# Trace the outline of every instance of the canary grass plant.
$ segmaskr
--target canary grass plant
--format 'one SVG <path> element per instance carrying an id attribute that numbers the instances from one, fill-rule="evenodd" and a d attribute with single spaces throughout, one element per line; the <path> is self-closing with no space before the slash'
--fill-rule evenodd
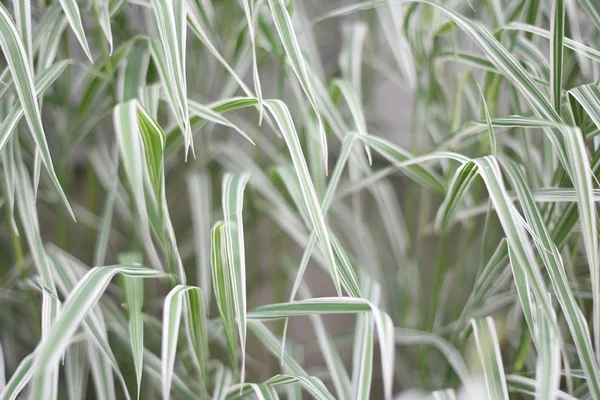
<path id="1" fill-rule="evenodd" d="M 338 1 L 262 0 L 12 0 L 0 4 L 0 154 L 1 161 L 0 280 L 0 397 L 43 399 L 280 399 L 600 399 L 600 260 L 596 203 L 600 198 L 600 88 L 600 6 L 596 0 L 356 0 Z"/>

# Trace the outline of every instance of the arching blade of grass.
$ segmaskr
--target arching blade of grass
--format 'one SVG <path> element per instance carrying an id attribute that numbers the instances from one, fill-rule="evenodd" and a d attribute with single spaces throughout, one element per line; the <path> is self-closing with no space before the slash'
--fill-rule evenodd
<path id="1" fill-rule="evenodd" d="M 49 383 L 45 375 L 49 372 L 49 368 L 54 368 L 54 364 L 58 361 L 73 335 L 88 312 L 97 302 L 105 290 L 113 276 L 117 274 L 123 274 L 127 276 L 145 278 L 160 277 L 164 275 L 162 272 L 141 267 L 122 266 L 96 267 L 90 270 L 79 282 L 66 299 L 60 317 L 56 320 L 47 336 L 41 341 L 36 350 L 35 371 L 32 388 L 34 397 L 39 398 L 48 388 Z"/>
<path id="2" fill-rule="evenodd" d="M 348 106 L 354 121 L 357 132 L 361 135 L 366 136 L 367 134 L 367 129 L 364 114 L 359 99 L 358 95 L 355 90 L 348 81 L 340 79 L 334 79 L 331 85 L 342 94 Z M 365 147 L 370 166 L 372 163 L 372 157 L 371 152 L 368 146 Z"/>
<path id="3" fill-rule="evenodd" d="M 260 384 L 247 383 L 242 385 L 236 385 L 230 388 L 229 394 L 226 400 L 231 400 L 241 398 L 245 398 L 249 394 L 254 393 L 258 399 L 277 399 L 275 389 L 277 387 L 298 383 L 309 393 L 316 399 L 333 399 L 326 390 L 324 385 L 319 381 L 314 378 L 308 377 L 283 374 L 279 374 L 272 377 Z"/>
<path id="4" fill-rule="evenodd" d="M 215 111 L 211 108 L 190 100 L 189 105 L 190 112 L 193 116 L 225 126 L 232 128 L 238 132 L 251 143 L 254 144 L 254 142 L 243 130 Z M 261 102 L 260 98 L 258 101 Z"/>
<path id="5" fill-rule="evenodd" d="M 386 140 L 382 138 L 371 135 L 364 138 L 364 139 L 369 145 L 392 163 L 405 162 L 415 157 L 410 153 Z M 425 168 L 419 165 L 413 165 L 411 166 L 406 166 L 405 172 L 413 179 L 417 182 L 430 188 L 443 193 L 445 189 L 440 177 L 436 173 Z"/>
<path id="6" fill-rule="evenodd" d="M 229 73 L 234 80 L 248 97 L 255 97 L 251 90 L 247 86 L 235 70 L 223 57 L 211 40 L 208 34 L 200 21 L 200 18 L 196 15 L 197 13 L 189 11 L 187 17 L 189 27 L 196 37 L 207 47 L 210 52 Z"/>
<path id="7" fill-rule="evenodd" d="M 540 240 L 535 242 L 538 247 L 538 252 L 544 262 L 552 283 L 554 290 L 567 322 L 577 350 L 578 355 L 591 391 L 596 396 L 600 398 L 600 378 L 588 329 L 587 323 L 572 292 L 567 283 L 568 281 L 561 255 L 550 234 L 526 184 L 524 177 L 517 167 L 512 162 L 502 161 L 513 186 L 517 193 L 526 218 L 533 231 Z M 547 323 L 552 320 L 546 320 Z"/>
<path id="8" fill-rule="evenodd" d="M 34 85 L 38 98 L 41 98 L 46 90 L 57 80 L 70 64 L 69 59 L 57 62 L 36 76 L 34 83 Z M 25 111 L 21 104 L 17 102 L 3 120 L 0 126 L 0 152 L 3 150 L 7 142 L 10 138 L 18 123 L 25 113 Z"/>
<path id="9" fill-rule="evenodd" d="M 347 135 L 344 139 L 340 153 L 323 199 L 322 207 L 323 215 L 326 216 L 332 203 L 348 159 L 351 153 L 354 143 L 358 137 L 355 135 Z M 290 301 L 293 301 L 302 279 L 317 240 L 316 232 L 312 232 L 307 244 L 295 278 L 290 297 Z M 357 284 L 351 284 L 356 280 L 351 280 L 344 279 L 344 272 L 342 269 L 341 274 L 341 282 L 344 286 L 344 288 L 351 296 L 360 297 L 360 291 Z M 298 200 L 296 205 L 300 207 Z M 288 182 L 290 185 L 292 182 Z"/>
<path id="10" fill-rule="evenodd" d="M 56 174 L 53 165 L 41 119 L 41 113 L 36 100 L 36 91 L 34 85 L 33 74 L 29 65 L 28 58 L 16 28 L 4 5 L 0 5 L 0 45 L 9 66 L 17 94 L 24 111 L 25 116 L 35 143 L 42 153 L 44 164 L 55 187 L 73 219 L 74 215 Z"/>
<path id="11" fill-rule="evenodd" d="M 527 394 L 531 396 L 535 395 L 536 388 L 538 387 L 538 382 L 530 378 L 517 375 L 506 375 L 506 380 L 509 391 L 513 392 L 519 392 Z M 557 399 L 564 400 L 573 400 L 578 399 L 558 389 L 555 394 Z"/>
<path id="12" fill-rule="evenodd" d="M 83 319 L 83 327 L 91 341 L 92 346 L 88 346 L 90 365 L 97 392 L 102 392 L 105 398 L 115 398 L 115 390 L 111 372 L 111 368 L 115 372 L 126 398 L 130 398 L 125 381 L 109 343 L 106 323 L 102 312 L 94 307 Z M 67 297 L 88 269 L 87 267 L 55 246 L 49 245 L 47 249 L 53 268 L 58 289 Z M 124 318 L 124 333 L 128 333 L 126 320 Z"/>
<path id="13" fill-rule="evenodd" d="M 320 349 L 322 353 L 331 380 L 336 392 L 338 398 L 350 398 L 352 395 L 352 386 L 350 378 L 342 360 L 341 355 L 330 334 L 328 333 L 324 322 L 320 315 L 309 315 L 316 337 Z M 302 281 L 300 288 L 300 294 L 302 298 L 309 299 L 313 297 L 308 284 Z M 285 337 L 287 331 L 289 319 L 286 319 L 286 324 L 284 327 L 283 339 L 281 343 L 281 351 L 280 360 L 284 361 L 285 344 L 286 346 Z M 372 348 L 364 351 L 372 351 Z"/>
<path id="14" fill-rule="evenodd" d="M 186 64 L 185 48 L 186 44 L 186 3 L 182 0 L 167 1 L 163 0 L 151 0 L 152 8 L 159 34 L 162 51 L 157 48 L 154 41 L 150 42 L 154 61 L 157 65 L 163 83 L 167 89 L 169 103 L 185 138 L 186 156 L 190 146 L 193 152 L 192 133 L 189 124 L 189 114 L 187 101 Z"/>
<path id="15" fill-rule="evenodd" d="M 283 135 L 293 162 L 304 199 L 307 208 L 314 228 L 329 266 L 333 282 L 337 291 L 340 296 L 342 295 L 338 269 L 326 226 L 321 207 L 316 194 L 300 144 L 298 136 L 288 109 L 282 101 L 276 100 L 267 100 L 264 105 L 269 109 L 278 125 L 280 130 Z"/>
<path id="16" fill-rule="evenodd" d="M 201 380 L 203 380 L 207 371 L 208 345 L 206 334 L 206 322 L 204 305 L 200 288 L 182 285 L 178 285 L 170 291 L 165 299 L 163 315 L 163 329 L 161 351 L 162 356 L 161 375 L 161 386 L 163 398 L 170 398 L 170 392 L 173 375 L 173 370 L 179 333 L 181 314 L 185 307 L 184 315 L 187 339 L 192 351 L 192 355 L 201 373 Z"/>
<path id="17" fill-rule="evenodd" d="M 443 150 L 449 148 L 456 148 L 456 146 L 465 145 L 469 144 L 469 139 L 475 136 L 480 136 L 488 130 L 486 121 L 473 121 L 447 136 L 436 146 L 437 150 Z M 508 117 L 493 118 L 491 122 L 492 128 L 543 128 L 547 127 L 558 128 L 564 127 L 566 125 L 530 116 L 512 115 Z M 501 133 L 501 130 L 496 133 Z"/>
<path id="18" fill-rule="evenodd" d="M 269 5 L 274 22 L 278 33 L 285 50 L 287 58 L 307 97 L 317 117 L 319 127 L 318 131 L 321 144 L 325 171 L 327 171 L 328 159 L 328 150 L 326 134 L 324 128 L 319 109 L 307 71 L 306 62 L 299 45 L 289 13 L 283 0 L 268 0 Z"/>
<path id="19" fill-rule="evenodd" d="M 209 354 L 206 313 L 208 309 L 203 292 L 200 288 L 194 287 L 190 287 L 190 289 L 185 291 L 184 316 L 184 321 L 188 346 L 191 348 L 192 357 L 199 374 L 200 386 L 203 391 L 207 389 L 208 366 Z"/>
<path id="20" fill-rule="evenodd" d="M 370 312 L 374 319 L 376 329 L 378 336 L 382 362 L 382 371 L 384 386 L 384 393 L 387 398 L 391 399 L 392 395 L 392 380 L 394 356 L 393 331 L 393 326 L 389 316 L 367 300 L 363 299 L 345 297 L 343 298 L 316 298 L 286 303 L 267 305 L 249 311 L 247 318 L 255 320 L 270 320 L 296 316 L 315 314 L 328 314 L 351 313 Z"/>
<path id="21" fill-rule="evenodd" d="M 33 370 L 36 352 L 34 352 L 24 357 L 4 388 L 0 393 L 0 398 L 10 400 L 14 400 L 28 383 L 33 375 Z"/>
<path id="22" fill-rule="evenodd" d="M 563 37 L 563 45 L 587 57 L 596 62 L 600 62 L 600 51 L 597 50 L 584 44 L 573 40 L 569 38 Z M 504 27 L 504 29 L 511 30 L 517 30 L 535 34 L 544 38 L 549 39 L 552 37 L 551 31 L 535 26 L 516 22 L 512 22 Z"/>
<path id="23" fill-rule="evenodd" d="M 471 184 L 478 175 L 477 167 L 473 162 L 468 162 L 461 165 L 456 172 L 449 186 L 447 194 L 437 213 L 435 223 L 436 229 L 440 231 L 447 229 L 457 209 L 460 202 L 469 188 Z"/>
<path id="24" fill-rule="evenodd" d="M 332 399 L 334 398 L 323 383 L 318 378 L 308 375 L 304 369 L 287 353 L 283 353 L 282 360 L 282 365 L 290 371 L 293 376 L 300 378 L 308 384 L 315 388 L 319 394 L 316 398 Z M 262 322 L 258 321 L 248 320 L 248 327 L 273 356 L 278 356 L 281 346 L 281 342 L 273 334 Z"/>
<path id="25" fill-rule="evenodd" d="M 524 312 L 530 329 L 533 329 L 531 315 L 531 305 L 529 299 L 529 287 L 533 292 L 536 300 L 545 314 L 552 314 L 552 307 L 545 293 L 547 292 L 532 249 L 527 238 L 523 224 L 518 221 L 522 219 L 516 210 L 513 204 L 507 201 L 508 196 L 505 189 L 496 159 L 489 156 L 473 160 L 478 165 L 479 173 L 483 179 L 497 213 L 508 242 L 510 261 Z"/>
<path id="26" fill-rule="evenodd" d="M 234 97 L 219 101 L 206 105 L 201 104 L 192 100 L 188 100 L 190 109 L 192 116 L 190 122 L 194 131 L 208 121 L 230 127 L 236 130 L 252 143 L 254 142 L 243 130 L 220 114 L 229 111 L 258 105 L 258 99 L 251 97 Z M 167 134 L 166 154 L 171 154 L 177 147 L 181 145 L 182 135 L 175 135 L 176 131 L 180 131 L 180 128 L 175 128 Z"/>
<path id="27" fill-rule="evenodd" d="M 477 319 L 472 321 L 473 332 L 477 346 L 479 356 L 483 369 L 486 384 L 488 399 L 498 400 L 503 399 L 508 400 L 508 393 L 497 335 L 494 323 L 491 317 Z"/>
<path id="28" fill-rule="evenodd" d="M 545 293 L 547 292 L 533 252 L 523 226 L 518 221 L 522 220 L 512 203 L 508 201 L 510 198 L 502 181 L 498 164 L 495 158 L 490 156 L 465 161 L 464 157 L 450 154 L 446 155 L 439 153 L 438 157 L 447 156 L 463 162 L 472 162 L 477 165 L 478 173 L 483 179 L 509 244 L 511 259 L 511 264 L 521 299 L 521 303 L 529 326 L 532 330 L 531 306 L 528 299 L 530 286 L 537 302 L 547 314 L 552 314 L 552 308 Z M 384 148 L 386 157 L 393 163 L 404 162 L 406 157 L 398 148 L 390 143 Z M 380 151 L 377 147 L 373 146 L 375 150 Z"/>
<path id="29" fill-rule="evenodd" d="M 596 126 L 600 128 L 600 91 L 597 86 L 593 84 L 585 85 L 578 86 L 568 91 L 568 95 L 573 96 L 588 114 Z"/>
<path id="30" fill-rule="evenodd" d="M 91 54 L 85 34 L 78 5 L 75 0 L 59 0 L 62 8 L 68 20 L 75 35 L 89 60 L 93 63 L 93 58 Z"/>
<path id="31" fill-rule="evenodd" d="M 22 158 L 19 146 L 15 139 L 13 143 L 14 152 L 10 155 L 15 158 L 10 161 L 14 166 L 17 179 L 15 183 L 15 197 L 21 223 L 34 265 L 40 277 L 40 282 L 42 289 L 41 330 L 42 340 L 48 337 L 50 330 L 56 319 L 60 306 L 56 292 L 56 288 L 51 266 L 44 248 L 41 236 L 39 221 L 32 184 Z M 58 375 L 52 371 L 45 371 L 44 375 L 50 380 L 49 390 L 54 389 Z"/>

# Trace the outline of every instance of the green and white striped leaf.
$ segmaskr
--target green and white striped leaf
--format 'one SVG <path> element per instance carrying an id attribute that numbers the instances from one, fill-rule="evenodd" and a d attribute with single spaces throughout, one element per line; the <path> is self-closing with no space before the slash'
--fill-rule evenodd
<path id="1" fill-rule="evenodd" d="M 92 268 L 78 283 L 66 299 L 61 314 L 52 327 L 49 333 L 39 344 L 36 351 L 35 364 L 35 374 L 33 382 L 33 396 L 39 398 L 48 388 L 49 383 L 46 374 L 60 358 L 68 345 L 73 335 L 89 311 L 97 302 L 115 274 L 121 274 L 132 277 L 153 278 L 164 276 L 162 272 L 141 267 L 119 266 L 96 267 Z"/>
<path id="2" fill-rule="evenodd" d="M 12 2 L 15 16 L 16 25 L 22 40 L 25 52 L 28 56 L 30 68 L 33 68 L 33 58 L 32 35 L 31 6 L 31 0 L 17 0 Z"/>
<path id="3" fill-rule="evenodd" d="M 287 353 L 283 353 L 281 361 L 283 366 L 291 372 L 289 373 L 300 379 L 304 387 L 310 385 L 309 392 L 318 393 L 315 398 L 332 399 L 336 398 L 331 395 L 331 394 L 321 380 L 313 376 L 309 376 L 305 370 Z M 277 356 L 282 345 L 278 338 L 273 335 L 273 334 L 262 322 L 258 321 L 248 320 L 248 327 L 253 333 L 262 343 L 272 355 Z"/>
<path id="4" fill-rule="evenodd" d="M 252 65 L 253 71 L 254 89 L 258 100 L 259 108 L 259 124 L 262 120 L 263 110 L 263 101 L 261 84 L 258 69 L 258 65 L 256 53 L 256 48 L 255 13 L 255 0 L 243 0 L 244 11 L 246 16 L 248 31 L 250 37 L 252 49 Z"/>
<path id="5" fill-rule="evenodd" d="M 536 327 L 538 358 L 536 364 L 536 378 L 537 382 L 536 389 L 536 399 L 555 399 L 560 383 L 560 358 L 561 344 L 558 336 L 552 327 L 557 322 L 546 320 L 546 315 L 541 312 L 537 322 Z"/>
<path id="6" fill-rule="evenodd" d="M 471 321 L 480 361 L 482 366 L 487 390 L 488 398 L 492 400 L 508 399 L 508 393 L 497 335 L 493 319 L 489 317 L 477 319 Z"/>
<path id="7" fill-rule="evenodd" d="M 355 399 L 369 399 L 371 386 L 373 363 L 373 318 L 368 314 L 359 314 L 357 317 L 353 350 L 352 392 Z M 381 286 L 368 278 L 364 278 L 363 291 L 365 298 L 374 304 L 378 304 L 381 293 Z"/>
<path id="8" fill-rule="evenodd" d="M 144 287 L 142 278 L 131 277 L 123 276 L 125 297 L 129 311 L 129 333 L 131 344 L 137 383 L 137 398 L 139 399 L 140 395 L 143 367 L 144 331 L 144 327 L 142 311 L 144 300 Z M 134 253 L 127 253 L 119 255 L 119 263 L 125 265 L 132 265 L 141 264 L 141 259 L 140 254 Z"/>
<path id="9" fill-rule="evenodd" d="M 552 102 L 555 110 L 559 115 L 561 108 L 562 86 L 563 62 L 563 58 L 564 48 L 563 43 L 565 31 L 565 16 L 566 12 L 564 0 L 554 0 L 551 17 L 552 24 L 551 29 L 552 34 L 550 46 L 551 72 L 552 79 L 551 84 Z"/>
<path id="10" fill-rule="evenodd" d="M 51 179 L 59 194 L 62 200 L 72 217 L 74 216 L 68 201 L 55 172 L 49 150 L 41 118 L 41 113 L 36 100 L 36 91 L 34 85 L 33 73 L 29 64 L 26 52 L 15 25 L 14 24 L 4 5 L 0 4 L 0 45 L 8 64 L 19 100 L 24 110 L 24 114 L 36 145 L 42 153 L 42 159 Z"/>
<path id="11" fill-rule="evenodd" d="M 504 161 L 504 166 L 513 186 L 517 193 L 526 218 L 533 231 L 540 241 L 535 241 L 540 255 L 545 265 L 551 280 L 556 295 L 566 319 L 577 350 L 578 355 L 586 376 L 591 392 L 600 397 L 600 390 L 599 386 L 600 378 L 588 329 L 587 323 L 568 284 L 567 276 L 560 253 L 548 229 L 545 224 L 541 214 L 533 201 L 533 197 L 528 189 L 524 178 L 517 167 L 512 163 Z M 552 317 L 544 320 L 546 324 L 552 322 Z M 556 331 L 552 334 L 557 338 Z"/>
<path id="12" fill-rule="evenodd" d="M 195 255 L 198 286 L 205 295 L 205 300 L 207 305 L 207 309 L 210 309 L 210 300 L 212 291 L 211 276 L 211 255 L 210 240 L 212 221 L 211 217 L 212 209 L 212 195 L 210 174 L 206 171 L 188 175 L 186 179 L 191 208 L 190 212 L 193 228 L 194 253 Z"/>
<path id="13" fill-rule="evenodd" d="M 565 136 L 565 140 L 567 152 L 572 170 L 570 174 L 573 180 L 573 183 L 578 199 L 579 222 L 580 221 L 583 240 L 589 265 L 590 275 L 592 286 L 592 290 L 594 297 L 594 316 L 593 320 L 594 342 L 596 349 L 600 349 L 600 271 L 593 266 L 600 265 L 598 243 L 597 216 L 592 193 L 592 173 L 589 158 L 581 132 L 577 129 L 571 129 Z M 596 363 L 600 362 L 600 354 L 597 350 Z"/>
<path id="14" fill-rule="evenodd" d="M 86 342 L 78 342 L 71 344 L 67 350 L 65 358 L 65 373 L 66 377 L 68 398 L 77 400 L 84 399 L 87 388 L 89 369 L 89 364 L 87 360 Z"/>
<path id="15" fill-rule="evenodd" d="M 16 399 L 19 394 L 31 379 L 33 375 L 34 371 L 35 352 L 24 357 L 0 394 L 0 398 L 10 400 Z"/>
<path id="16" fill-rule="evenodd" d="M 308 169 L 295 127 L 288 109 L 282 101 L 278 100 L 266 100 L 265 105 L 269 110 L 273 116 L 286 142 L 293 163 L 304 200 L 307 209 L 329 267 L 333 282 L 338 293 L 341 297 L 341 287 L 338 269 L 323 215 Z"/>
<path id="17" fill-rule="evenodd" d="M 185 138 L 186 156 L 190 146 L 193 150 L 192 133 L 189 124 L 189 114 L 187 100 L 186 65 L 186 5 L 184 0 L 167 1 L 163 0 L 151 0 L 152 10 L 159 34 L 161 45 L 161 50 L 153 40 L 150 44 L 153 59 L 161 76 L 161 80 L 166 87 L 169 103 Z"/>
<path id="18" fill-rule="evenodd" d="M 245 372 L 246 324 L 246 272 L 244 239 L 243 218 L 242 214 L 243 210 L 244 194 L 245 187 L 250 177 L 250 174 L 236 175 L 228 173 L 223 177 L 222 191 L 223 193 L 222 202 L 222 206 L 224 218 L 224 229 L 226 244 L 227 267 L 229 267 L 234 306 L 237 325 L 237 329 L 241 346 L 242 357 L 241 374 L 241 382 L 244 383 Z"/>
<path id="19" fill-rule="evenodd" d="M 327 171 L 328 159 L 328 151 L 327 140 L 320 112 L 307 71 L 306 63 L 296 36 L 290 15 L 283 0 L 267 0 L 269 5 L 274 22 L 279 36 L 284 48 L 287 58 L 307 97 L 316 115 L 318 122 L 318 130 L 323 156 L 325 172 Z"/>
<path id="20" fill-rule="evenodd" d="M 34 83 L 36 92 L 40 99 L 46 90 L 57 80 L 70 64 L 71 63 L 67 60 L 57 62 L 36 76 Z M 18 123 L 25 113 L 24 109 L 20 103 L 16 103 L 4 118 L 0 126 L 0 152 L 3 150 L 7 142 L 16 128 Z"/>
<path id="21" fill-rule="evenodd" d="M 236 370 L 238 365 L 238 334 L 236 326 L 236 321 L 234 291 L 232 284 L 233 278 L 227 254 L 228 248 L 225 223 L 221 221 L 216 224 L 212 229 L 211 234 L 211 265 L 213 289 L 217 303 L 218 309 L 226 340 L 228 352 L 232 367 Z"/>
<path id="22" fill-rule="evenodd" d="M 93 63 L 93 58 L 91 54 L 85 34 L 78 5 L 76 0 L 59 0 L 60 4 L 75 35 L 89 60 Z"/>
<path id="23" fill-rule="evenodd" d="M 334 314 L 370 312 L 374 319 L 376 329 L 378 336 L 382 362 L 382 371 L 384 386 L 384 392 L 386 399 L 391 399 L 392 395 L 392 382 L 394 357 L 395 353 L 393 344 L 394 338 L 393 327 L 392 322 L 389 316 L 367 300 L 363 299 L 343 297 L 345 298 L 316 298 L 285 303 L 267 305 L 249 311 L 248 318 L 254 320 L 269 320 L 314 314 Z"/>
<path id="24" fill-rule="evenodd" d="M 584 44 L 565 37 L 564 36 L 563 41 L 564 46 L 569 48 L 597 62 L 600 62 L 600 51 L 599 51 Z M 504 29 L 511 30 L 517 30 L 535 34 L 541 37 L 548 39 L 552 38 L 552 33 L 545 29 L 524 23 L 512 22 L 504 27 Z"/>
<path id="25" fill-rule="evenodd" d="M 194 359 L 201 372 L 201 379 L 203 379 L 207 371 L 208 343 L 206 335 L 206 322 L 204 306 L 200 289 L 196 287 L 178 285 L 169 292 L 164 302 L 162 339 L 161 350 L 161 383 L 162 395 L 164 399 L 170 398 L 171 387 L 182 311 L 185 307 L 184 317 L 186 329 L 186 335 L 193 354 Z"/>
<path id="26" fill-rule="evenodd" d="M 105 0 L 93 0 L 93 5 L 96 9 L 97 14 L 98 22 L 103 33 L 109 45 L 109 55 L 112 55 L 113 49 L 113 43 L 112 30 L 110 22 L 110 18 L 109 1 Z"/>

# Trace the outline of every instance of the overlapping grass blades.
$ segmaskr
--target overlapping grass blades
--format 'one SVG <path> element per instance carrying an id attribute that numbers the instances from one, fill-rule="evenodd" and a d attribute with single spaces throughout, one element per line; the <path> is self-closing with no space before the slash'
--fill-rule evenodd
<path id="1" fill-rule="evenodd" d="M 71 0 L 15 1 L 0 5 L 0 178 L 0 367 L 0 398 L 159 398 L 360 399 L 401 397 L 408 388 L 423 388 L 423 398 L 452 399 L 481 395 L 487 398 L 600 399 L 600 286 L 598 240 L 600 97 L 597 80 L 599 8 L 592 0 L 515 1 L 475 0 L 471 7 L 460 2 L 396 0 L 325 2 L 230 0 L 92 0 L 84 5 Z"/>

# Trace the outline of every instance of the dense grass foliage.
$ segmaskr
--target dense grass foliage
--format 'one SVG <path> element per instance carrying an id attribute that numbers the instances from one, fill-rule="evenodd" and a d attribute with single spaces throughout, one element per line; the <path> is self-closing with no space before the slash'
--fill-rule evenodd
<path id="1" fill-rule="evenodd" d="M 0 182 L 0 398 L 5 399 L 238 399 L 395 399 L 600 399 L 600 254 L 596 202 L 600 200 L 600 90 L 596 83 L 600 70 L 600 8 L 596 0 L 350 1 L 248 0 L 13 0 L 0 4 Z"/>

